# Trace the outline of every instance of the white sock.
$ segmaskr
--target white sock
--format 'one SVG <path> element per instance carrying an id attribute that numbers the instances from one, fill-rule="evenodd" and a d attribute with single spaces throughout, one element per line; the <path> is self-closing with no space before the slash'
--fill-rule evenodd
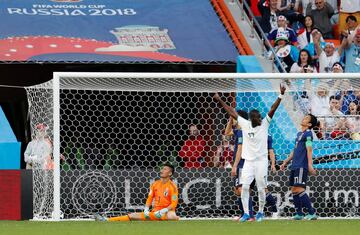
<path id="1" fill-rule="evenodd" d="M 264 213 L 264 209 L 266 201 L 266 195 L 265 188 L 258 188 L 259 205 L 259 212 Z"/>
<path id="2" fill-rule="evenodd" d="M 245 213 L 249 215 L 249 199 L 250 193 L 249 191 L 250 185 L 242 185 L 241 201 L 242 201 L 244 212 Z"/>

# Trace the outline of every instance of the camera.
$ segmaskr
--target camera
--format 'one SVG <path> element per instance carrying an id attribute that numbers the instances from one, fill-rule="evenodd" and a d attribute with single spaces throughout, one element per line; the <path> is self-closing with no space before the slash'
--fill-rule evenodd
<path id="1" fill-rule="evenodd" d="M 324 70 L 327 74 L 328 73 L 332 72 L 332 68 L 330 67 L 325 67 Z"/>
<path id="2" fill-rule="evenodd" d="M 307 65 L 303 67 L 304 73 L 307 73 L 309 68 L 308 69 L 308 65 Z"/>

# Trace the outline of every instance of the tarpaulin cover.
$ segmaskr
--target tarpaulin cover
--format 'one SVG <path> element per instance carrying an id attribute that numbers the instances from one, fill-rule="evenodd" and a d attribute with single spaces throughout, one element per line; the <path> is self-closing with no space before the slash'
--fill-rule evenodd
<path id="1" fill-rule="evenodd" d="M 0 61 L 59 61 L 126 62 L 164 61 L 169 62 L 236 62 L 237 51 L 211 4 L 209 0 L 65 0 L 0 0 Z"/>

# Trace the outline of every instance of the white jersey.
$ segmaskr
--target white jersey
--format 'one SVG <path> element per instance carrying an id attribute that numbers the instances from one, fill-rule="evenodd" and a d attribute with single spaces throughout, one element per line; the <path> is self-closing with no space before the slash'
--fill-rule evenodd
<path id="1" fill-rule="evenodd" d="M 51 144 L 49 140 L 44 138 L 39 138 L 41 139 L 35 139 L 30 142 L 28 144 L 24 154 L 25 159 L 24 159 L 26 163 L 27 163 L 33 166 L 32 167 L 36 166 L 36 168 L 38 168 L 45 169 L 48 159 L 51 156 L 52 152 L 52 148 Z"/>
<path id="2" fill-rule="evenodd" d="M 359 0 L 342 0 L 340 4 L 340 12 L 349 13 L 354 13 L 360 11 L 360 4 Z"/>
<path id="3" fill-rule="evenodd" d="M 246 160 L 254 161 L 255 160 L 268 160 L 268 131 L 270 124 L 271 118 L 267 115 L 262 121 L 261 125 L 253 128 L 251 122 L 239 116 L 238 116 L 237 120 L 241 127 L 243 132 L 242 158 Z"/>

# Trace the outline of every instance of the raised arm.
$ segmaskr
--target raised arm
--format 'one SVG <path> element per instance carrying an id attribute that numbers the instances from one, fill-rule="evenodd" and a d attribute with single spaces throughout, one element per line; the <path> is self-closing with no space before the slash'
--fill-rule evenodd
<path id="1" fill-rule="evenodd" d="M 230 117 L 226 127 L 225 130 L 224 135 L 227 136 L 232 136 L 233 134 L 232 128 L 233 124 L 233 122 L 234 122 L 232 117 Z"/>
<path id="2" fill-rule="evenodd" d="M 345 48 L 347 48 L 348 44 L 348 42 L 347 38 L 344 37 L 343 40 L 342 40 L 340 45 L 338 49 L 338 53 L 341 58 L 341 55 Z"/>
<path id="3" fill-rule="evenodd" d="M 213 98 L 221 104 L 221 105 L 231 117 L 237 120 L 238 116 L 238 115 L 235 110 L 224 102 L 221 98 L 218 93 L 215 93 L 214 97 Z"/>
<path id="4" fill-rule="evenodd" d="M 269 110 L 268 115 L 271 119 L 272 118 L 280 103 L 282 99 L 285 92 L 286 88 L 285 86 L 280 85 L 280 94 L 276 101 L 274 103 L 271 107 L 270 112 Z"/>
<path id="5" fill-rule="evenodd" d="M 309 2 L 306 9 L 306 15 L 313 15 L 311 14 L 312 12 L 311 13 L 312 9 L 312 2 Z"/>
<path id="6" fill-rule="evenodd" d="M 316 37 L 313 37 L 313 41 L 315 48 L 316 54 L 320 56 L 323 50 L 322 49 L 320 43 L 320 38 Z"/>

